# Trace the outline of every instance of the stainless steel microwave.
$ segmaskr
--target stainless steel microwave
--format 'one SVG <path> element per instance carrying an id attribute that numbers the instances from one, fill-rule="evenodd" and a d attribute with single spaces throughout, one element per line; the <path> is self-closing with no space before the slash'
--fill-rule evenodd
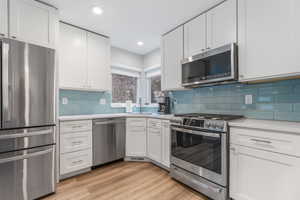
<path id="1" fill-rule="evenodd" d="M 237 45 L 233 43 L 233 44 L 226 45 L 194 56 L 187 58 L 182 61 L 182 87 L 195 87 L 203 85 L 223 83 L 234 81 L 238 79 L 237 54 Z"/>

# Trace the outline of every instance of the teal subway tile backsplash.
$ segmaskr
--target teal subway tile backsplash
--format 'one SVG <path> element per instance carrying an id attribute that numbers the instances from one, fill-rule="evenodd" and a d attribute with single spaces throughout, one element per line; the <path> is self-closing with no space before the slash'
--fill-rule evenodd
<path id="1" fill-rule="evenodd" d="M 76 115 L 99 114 L 122 113 L 126 112 L 124 108 L 112 108 L 111 105 L 111 96 L 109 93 L 103 92 L 94 92 L 80 91 L 64 90 L 60 90 L 59 95 L 60 105 L 59 112 L 60 116 L 67 115 Z M 68 104 L 63 105 L 62 101 L 63 97 L 68 99 Z M 106 103 L 106 104 L 103 105 L 99 104 L 100 100 L 101 99 L 105 99 Z"/>
<path id="2" fill-rule="evenodd" d="M 257 119 L 281 120 L 290 121 L 300 121 L 300 79 L 295 79 L 293 80 L 287 80 L 268 83 L 250 84 L 243 84 L 239 83 L 227 85 L 213 86 L 193 89 L 186 91 L 177 91 L 169 92 L 169 96 L 173 99 L 175 99 L 172 112 L 177 113 L 200 112 L 205 113 L 228 114 L 233 114 L 244 115 L 245 117 Z M 245 95 L 253 95 L 253 104 L 249 105 L 245 105 Z"/>
<path id="3" fill-rule="evenodd" d="M 110 93 L 106 92 L 93 92 L 83 91 L 63 90 L 59 90 L 59 112 L 60 116 L 71 115 L 78 115 L 101 114 L 125 113 L 125 108 L 115 108 L 111 107 L 112 98 Z M 157 107 L 142 107 L 141 112 L 146 112 L 157 113 L 158 109 Z M 63 98 L 68 98 L 68 104 L 63 104 Z M 102 105 L 99 103 L 101 99 L 105 99 L 106 103 Z M 133 112 L 139 112 L 141 109 L 134 107 Z"/>
<path id="4" fill-rule="evenodd" d="M 243 115 L 248 118 L 261 119 L 277 120 L 296 121 L 300 122 L 300 79 L 296 79 L 269 83 L 251 84 L 234 84 L 197 88 L 185 91 L 177 91 L 169 92 L 169 96 L 174 100 L 172 109 L 173 113 L 187 113 L 196 112 L 222 114 L 230 114 Z M 115 113 L 125 113 L 125 108 L 111 108 L 111 94 L 106 92 L 89 92 L 65 90 L 60 90 L 59 99 L 60 97 L 60 115 L 102 114 Z M 249 105 L 245 105 L 245 95 L 253 95 L 253 104 Z M 144 107 L 140 110 L 143 112 L 157 112 L 157 107 Z M 62 100 L 65 96 L 68 100 L 68 104 L 62 104 Z M 103 105 L 99 104 L 100 99 L 105 99 L 106 103 Z M 140 108 L 135 108 L 134 111 L 138 112 Z"/>

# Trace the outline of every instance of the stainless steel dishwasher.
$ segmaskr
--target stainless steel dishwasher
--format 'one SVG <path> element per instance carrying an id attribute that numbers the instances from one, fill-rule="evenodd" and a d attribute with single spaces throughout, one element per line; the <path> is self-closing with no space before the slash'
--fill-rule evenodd
<path id="1" fill-rule="evenodd" d="M 109 162 L 121 159 L 125 157 L 125 148 L 126 126 L 126 118 L 115 118 L 113 119 L 97 119 L 93 120 L 93 166 L 104 164 Z"/>

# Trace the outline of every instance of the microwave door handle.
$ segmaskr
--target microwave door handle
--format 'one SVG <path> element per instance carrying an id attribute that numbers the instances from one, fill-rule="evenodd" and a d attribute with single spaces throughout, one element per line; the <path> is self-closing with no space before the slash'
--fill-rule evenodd
<path id="1" fill-rule="evenodd" d="M 2 83 L 3 107 L 3 121 L 11 121 L 11 114 L 10 110 L 11 106 L 10 100 L 11 92 L 11 87 L 9 84 L 9 49 L 10 47 L 8 43 L 3 42 L 2 45 Z"/>

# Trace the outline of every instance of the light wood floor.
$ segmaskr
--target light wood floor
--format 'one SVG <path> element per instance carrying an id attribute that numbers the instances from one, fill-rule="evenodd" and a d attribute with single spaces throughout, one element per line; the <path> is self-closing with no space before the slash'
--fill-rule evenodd
<path id="1" fill-rule="evenodd" d="M 99 168 L 89 173 L 63 181 L 58 186 L 56 194 L 45 198 L 42 200 L 209 200 L 194 191 L 170 178 L 167 171 L 163 170 L 160 168 L 149 163 L 123 162 L 116 163 Z"/>

